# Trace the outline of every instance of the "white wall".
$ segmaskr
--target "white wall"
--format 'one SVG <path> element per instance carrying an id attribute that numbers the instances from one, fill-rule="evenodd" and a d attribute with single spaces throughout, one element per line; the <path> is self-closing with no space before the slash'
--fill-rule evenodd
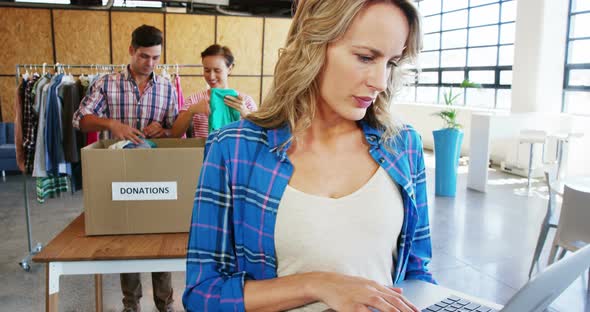
<path id="1" fill-rule="evenodd" d="M 569 148 L 569 175 L 590 175 L 590 163 L 587 159 L 590 152 L 590 117 L 553 113 L 513 113 L 458 107 L 458 121 L 463 125 L 464 137 L 461 151 L 461 155 L 469 155 L 470 149 L 469 143 L 470 139 L 471 117 L 473 113 L 489 113 L 494 114 L 492 121 L 492 130 L 490 152 L 490 158 L 494 164 L 499 164 L 504 160 L 523 167 L 527 166 L 529 146 L 524 144 L 518 144 L 518 135 L 522 129 L 546 130 L 548 134 L 566 131 L 583 133 L 584 137 L 572 139 Z M 396 104 L 391 107 L 394 115 L 415 128 L 421 135 L 425 148 L 433 150 L 433 138 L 432 131 L 443 128 L 443 121 L 433 114 L 441 110 L 443 106 L 413 104 Z M 553 140 L 549 140 L 546 150 L 546 161 L 555 160 L 555 144 Z M 537 147 L 535 161 L 541 161 L 541 154 L 540 147 Z"/>

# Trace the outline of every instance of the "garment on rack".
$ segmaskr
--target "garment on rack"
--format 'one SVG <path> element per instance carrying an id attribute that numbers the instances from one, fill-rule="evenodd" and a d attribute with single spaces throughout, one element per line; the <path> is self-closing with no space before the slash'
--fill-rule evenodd
<path id="1" fill-rule="evenodd" d="M 25 161 L 26 173 L 29 174 L 33 172 L 34 166 L 34 158 L 35 154 L 36 138 L 38 130 L 39 111 L 39 107 L 41 100 L 41 96 L 40 96 L 42 88 L 50 81 L 50 77 L 48 75 L 44 75 L 37 80 L 32 89 L 28 95 L 31 99 L 24 109 L 24 126 L 25 132 L 23 136 L 23 140 L 25 156 Z"/>
<path id="2" fill-rule="evenodd" d="M 68 180 L 66 176 L 59 177 L 54 177 L 36 178 L 36 185 L 37 201 L 40 203 L 44 203 L 46 198 L 55 198 L 68 191 Z"/>
<path id="3" fill-rule="evenodd" d="M 62 112 L 63 130 L 63 145 L 65 160 L 72 163 L 80 161 L 79 148 L 84 147 L 85 145 L 85 135 L 75 129 L 70 121 L 73 119 L 74 112 L 78 109 L 81 99 L 82 99 L 81 94 L 82 88 L 81 83 L 78 79 L 77 83 L 63 85 L 59 92 L 63 108 Z"/>
<path id="4" fill-rule="evenodd" d="M 16 155 L 17 165 L 19 169 L 24 172 L 25 170 L 25 153 L 23 147 L 23 117 L 22 115 L 24 103 L 24 94 L 27 81 L 22 78 L 21 82 L 17 88 L 15 106 L 15 141 Z"/>
<path id="5" fill-rule="evenodd" d="M 44 130 L 46 127 L 46 116 L 45 112 L 47 104 L 49 89 L 53 83 L 53 78 L 48 83 L 44 85 L 39 95 L 40 99 L 38 114 L 38 123 L 36 139 L 35 148 L 32 177 L 47 177 L 45 157 L 46 151 Z"/>
<path id="6" fill-rule="evenodd" d="M 68 173 L 66 169 L 64 169 L 67 165 L 65 161 L 63 146 L 61 111 L 62 111 L 61 102 L 58 96 L 58 88 L 63 84 L 64 74 L 60 74 L 55 77 L 55 83 L 51 86 L 46 111 L 46 128 L 44 132 L 45 136 L 46 152 L 46 171 L 51 176 L 57 176 L 61 173 Z"/>
<path id="7" fill-rule="evenodd" d="M 180 75 L 176 74 L 174 80 L 174 84 L 177 92 L 178 102 L 178 109 L 180 110 L 184 105 L 184 100 L 182 88 L 181 84 Z"/>

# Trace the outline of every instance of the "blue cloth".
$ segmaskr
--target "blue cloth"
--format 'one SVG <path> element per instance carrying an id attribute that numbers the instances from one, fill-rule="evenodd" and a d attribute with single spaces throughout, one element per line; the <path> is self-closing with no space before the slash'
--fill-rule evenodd
<path id="1" fill-rule="evenodd" d="M 47 99 L 47 103 L 45 112 L 46 124 L 44 131 L 45 135 L 46 155 L 46 170 L 48 175 L 53 176 L 59 176 L 58 168 L 60 163 L 65 163 L 65 156 L 63 150 L 61 115 L 60 103 L 58 97 L 57 90 L 61 82 L 64 75 L 60 74 L 55 76 L 50 87 Z"/>
<path id="2" fill-rule="evenodd" d="M 274 235 L 277 212 L 282 195 L 293 173 L 293 167 L 287 155 L 291 133 L 288 127 L 276 129 L 265 129 L 243 119 L 211 134 L 208 139 L 200 178 L 196 191 L 187 251 L 186 287 L 183 297 L 183 303 L 187 311 L 244 311 L 243 287 L 246 279 L 260 280 L 277 278 L 277 262 L 274 243 Z M 404 219 L 397 247 L 398 255 L 392 275 L 394 284 L 410 278 L 436 283 L 427 268 L 431 255 L 431 245 L 427 203 L 426 180 L 422 144 L 419 134 L 409 126 L 404 126 L 398 138 L 389 144 L 381 142 L 381 132 L 361 122 L 361 127 L 370 146 L 369 152 L 372 157 L 401 188 L 404 210 Z M 388 151 L 383 144 L 388 144 L 394 153 Z"/>
<path id="3" fill-rule="evenodd" d="M 123 146 L 123 149 L 129 149 L 146 148 L 148 149 L 155 148 L 157 147 L 155 143 L 152 141 L 147 139 L 143 139 L 143 142 L 138 144 L 131 142 L 131 141 Z"/>

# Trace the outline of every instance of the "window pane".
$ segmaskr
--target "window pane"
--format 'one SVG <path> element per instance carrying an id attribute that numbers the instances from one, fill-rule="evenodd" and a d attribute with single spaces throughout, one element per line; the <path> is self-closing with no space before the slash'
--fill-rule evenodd
<path id="1" fill-rule="evenodd" d="M 580 14 L 571 16 L 571 26 L 570 37 L 573 38 L 582 37 L 586 37 L 590 36 L 590 13 L 586 14 Z"/>
<path id="2" fill-rule="evenodd" d="M 438 83 L 438 72 L 421 72 L 419 75 L 419 83 Z"/>
<path id="3" fill-rule="evenodd" d="M 509 110 L 511 106 L 511 97 L 512 93 L 511 89 L 498 89 L 497 92 L 496 109 L 507 110 Z"/>
<path id="4" fill-rule="evenodd" d="M 572 0 L 572 12 L 576 12 L 590 10 L 590 1 L 586 0 Z"/>
<path id="5" fill-rule="evenodd" d="M 416 100 L 417 102 L 426 103 L 437 103 L 438 87 L 418 87 L 417 90 L 417 96 Z"/>
<path id="6" fill-rule="evenodd" d="M 570 73 L 569 80 L 569 86 L 590 86 L 590 69 L 573 69 L 568 73 Z M 590 105 L 590 103 L 587 104 Z"/>
<path id="7" fill-rule="evenodd" d="M 498 23 L 499 13 L 499 4 L 494 4 L 492 5 L 488 5 L 471 9 L 470 22 L 470 26 L 474 26 L 490 24 Z"/>
<path id="8" fill-rule="evenodd" d="M 577 114 L 590 115 L 590 92 L 566 91 L 565 96 L 565 113 Z"/>
<path id="9" fill-rule="evenodd" d="M 578 40 L 570 42 L 569 51 L 568 63 L 590 63 L 590 53 L 587 52 L 590 51 L 590 40 Z"/>
<path id="10" fill-rule="evenodd" d="M 500 43 L 504 44 L 505 43 L 514 43 L 515 33 L 515 23 L 509 23 L 507 24 L 502 24 L 501 27 Z"/>
<path id="11" fill-rule="evenodd" d="M 409 102 L 415 102 L 415 87 L 403 87 L 396 95 L 396 96 L 393 102 L 394 104 L 398 103 Z"/>
<path id="12" fill-rule="evenodd" d="M 451 31 L 445 32 L 442 33 L 442 48 L 445 49 L 452 48 L 465 47 L 466 45 L 467 30 L 466 29 L 462 29 L 462 30 Z"/>
<path id="13" fill-rule="evenodd" d="M 469 88 L 464 90 L 466 90 L 467 96 L 466 100 L 468 104 L 468 106 L 473 107 L 490 108 L 494 108 L 495 89 L 479 89 Z"/>
<path id="14" fill-rule="evenodd" d="M 424 16 L 433 14 L 440 13 L 441 9 L 441 0 L 425 0 L 420 2 L 419 3 L 419 9 L 420 13 Z"/>
<path id="15" fill-rule="evenodd" d="M 456 11 L 458 12 L 447 13 L 443 14 L 443 20 L 442 29 L 445 30 L 452 29 L 463 28 L 467 27 L 467 16 L 468 18 L 467 10 Z"/>
<path id="16" fill-rule="evenodd" d="M 511 85 L 512 83 L 512 71 L 501 71 L 500 74 L 500 84 L 505 85 Z"/>
<path id="17" fill-rule="evenodd" d="M 485 48 L 475 48 L 469 49 L 469 66 L 496 66 L 497 51 L 497 47 L 487 47 Z"/>
<path id="18" fill-rule="evenodd" d="M 440 45 L 440 33 L 433 33 L 435 34 L 424 35 L 423 42 L 423 50 L 438 50 Z"/>
<path id="19" fill-rule="evenodd" d="M 426 33 L 435 32 L 440 31 L 440 15 L 434 15 L 436 16 L 427 17 L 423 19 L 423 32 Z"/>
<path id="20" fill-rule="evenodd" d="M 517 10 L 516 1 L 512 1 L 510 2 L 506 2 L 502 3 L 502 14 L 501 21 L 504 22 L 514 21 L 516 20 L 516 16 Z"/>
<path id="21" fill-rule="evenodd" d="M 474 28 L 470 29 L 469 38 L 469 46 L 495 45 L 498 41 L 498 26 L 488 26 L 486 27 L 482 27 Z"/>
<path id="22" fill-rule="evenodd" d="M 483 84 L 493 84 L 495 81 L 495 72 L 490 70 L 486 71 L 477 70 L 473 70 L 469 72 L 469 80 L 476 83 Z"/>
<path id="23" fill-rule="evenodd" d="M 453 50 L 443 51 L 441 57 L 441 67 L 463 67 L 465 66 L 466 56 L 466 50 L 464 49 L 456 49 L 458 50 Z"/>
<path id="24" fill-rule="evenodd" d="M 470 5 L 471 7 L 480 5 L 485 4 L 491 3 L 498 2 L 498 0 L 471 0 L 470 3 Z"/>
<path id="25" fill-rule="evenodd" d="M 446 0 L 448 1 L 443 1 L 443 11 L 449 11 L 466 8 L 468 7 L 469 1 L 467 0 L 454 0 L 450 1 Z"/>
<path id="26" fill-rule="evenodd" d="M 460 84 L 464 79 L 464 72 L 462 71 L 443 71 L 442 74 L 442 83 L 456 83 Z"/>
<path id="27" fill-rule="evenodd" d="M 513 65 L 514 59 L 514 46 L 512 45 L 508 45 L 506 46 L 502 46 L 500 47 L 499 56 L 499 64 L 497 65 Z"/>
<path id="28" fill-rule="evenodd" d="M 421 68 L 437 68 L 439 65 L 439 53 L 440 52 L 437 51 L 433 52 L 424 52 L 419 55 L 418 60 L 418 64 L 419 64 Z"/>

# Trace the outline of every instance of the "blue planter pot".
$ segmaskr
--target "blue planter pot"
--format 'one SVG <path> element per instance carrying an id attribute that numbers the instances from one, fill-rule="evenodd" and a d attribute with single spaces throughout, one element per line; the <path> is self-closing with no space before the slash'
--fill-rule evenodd
<path id="1" fill-rule="evenodd" d="M 435 162 L 435 195 L 453 197 L 456 195 L 456 185 L 458 164 L 463 136 L 463 131 L 456 129 L 447 128 L 433 131 L 434 140 Z"/>

